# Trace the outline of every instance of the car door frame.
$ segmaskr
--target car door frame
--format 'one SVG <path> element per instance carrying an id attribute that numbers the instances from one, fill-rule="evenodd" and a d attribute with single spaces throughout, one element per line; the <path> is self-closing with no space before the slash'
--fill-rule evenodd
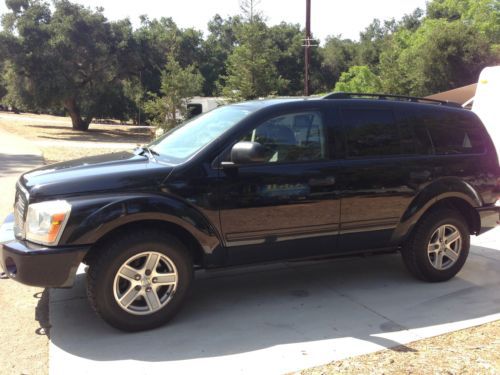
<path id="1" fill-rule="evenodd" d="M 254 128 L 273 118 L 288 114 L 306 112 L 321 112 L 325 134 L 325 145 L 327 152 L 326 160 L 302 161 L 293 161 L 254 164 L 246 166 L 241 166 L 237 168 L 284 168 L 307 164 L 323 165 L 332 167 L 336 165 L 340 146 L 339 127 L 331 125 L 332 114 L 339 111 L 337 106 L 332 106 L 333 102 L 317 101 L 295 103 L 291 106 L 280 107 L 272 111 L 268 111 L 253 122 L 244 126 L 233 134 L 223 149 L 214 160 L 212 165 L 219 170 L 219 181 L 223 181 L 225 173 L 236 173 L 221 168 L 221 162 L 226 159 L 232 147 L 246 134 Z M 298 233 L 285 229 L 274 235 L 269 235 L 265 238 L 256 238 L 252 241 L 242 241 L 238 244 L 228 241 L 222 220 L 222 203 L 219 212 L 220 226 L 223 244 L 228 250 L 229 265 L 262 261 L 258 256 L 252 257 L 251 253 L 264 246 L 274 249 L 278 254 L 274 259 L 289 258 L 300 258 L 309 256 L 301 250 L 312 238 L 318 239 L 321 245 L 321 233 Z M 340 199 L 339 201 L 337 221 L 335 228 L 328 228 L 335 242 L 330 244 L 334 250 L 336 246 L 340 221 Z M 237 249 L 243 250 L 246 254 L 235 257 L 230 255 Z M 332 136 L 335 144 L 334 150 L 332 150 Z"/>
<path id="2" fill-rule="evenodd" d="M 410 175 L 410 168 L 402 172 L 404 161 L 413 159 L 415 155 L 407 154 L 403 152 L 401 123 L 406 119 L 399 115 L 397 107 L 392 103 L 383 102 L 379 103 L 366 103 L 362 101 L 351 101 L 341 104 L 339 109 L 344 147 L 344 164 L 343 168 L 359 170 L 366 168 L 374 171 L 389 166 L 396 171 L 402 171 L 399 176 L 391 175 L 392 181 L 400 180 L 401 186 L 389 187 L 374 185 L 356 190 L 351 184 L 341 195 L 342 212 L 352 210 L 353 206 L 347 206 L 347 199 L 365 199 L 372 195 L 374 199 L 386 199 L 388 204 L 380 205 L 388 208 L 386 216 L 367 219 L 370 215 L 360 215 L 364 220 L 350 221 L 341 213 L 341 227 L 339 235 L 339 252 L 346 253 L 372 251 L 382 251 L 392 249 L 396 246 L 392 241 L 392 236 L 405 210 L 417 192 L 410 188 L 409 178 L 404 176 L 407 171 Z M 387 110 L 391 112 L 394 122 L 398 127 L 400 153 L 391 155 L 349 156 L 348 141 L 348 125 L 344 113 L 346 109 L 371 110 Z M 367 203 L 354 204 L 354 207 L 369 207 Z M 389 203 L 393 204 L 393 210 Z"/>

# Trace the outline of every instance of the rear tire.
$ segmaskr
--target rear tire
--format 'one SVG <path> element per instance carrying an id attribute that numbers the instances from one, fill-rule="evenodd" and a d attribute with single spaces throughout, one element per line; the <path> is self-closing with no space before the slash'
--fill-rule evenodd
<path id="1" fill-rule="evenodd" d="M 402 252 L 403 261 L 410 272 L 418 279 L 430 282 L 436 282 L 447 281 L 456 275 L 462 268 L 468 256 L 470 244 L 470 236 L 468 227 L 464 218 L 455 210 L 442 208 L 431 212 L 425 215 L 416 225 L 410 237 L 403 247 Z"/>
<path id="2" fill-rule="evenodd" d="M 143 230 L 124 235 L 107 242 L 105 247 L 97 250 L 101 252 L 94 257 L 90 265 L 87 276 L 87 294 L 91 305 L 100 317 L 115 328 L 125 331 L 140 331 L 155 328 L 164 324 L 168 321 L 178 312 L 189 290 L 193 276 L 192 260 L 185 246 L 176 237 L 153 230 Z"/>

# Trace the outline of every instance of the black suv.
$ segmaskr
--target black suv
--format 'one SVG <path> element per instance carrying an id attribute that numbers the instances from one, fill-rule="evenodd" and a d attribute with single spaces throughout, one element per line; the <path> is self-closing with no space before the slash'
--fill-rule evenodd
<path id="1" fill-rule="evenodd" d="M 481 234 L 499 223 L 500 166 L 494 146 L 482 123 L 474 113 L 452 104 L 416 98 L 335 93 L 319 99 L 284 99 L 262 100 L 223 106 L 195 118 L 167 133 L 149 145 L 130 152 L 110 154 L 46 166 L 24 174 L 17 184 L 14 216 L 3 227 L 0 262 L 9 277 L 25 284 L 49 287 L 71 287 L 81 261 L 88 265 L 87 286 L 90 303 L 102 318 L 119 329 L 132 331 L 152 328 L 163 324 L 178 311 L 191 285 L 193 270 L 299 258 L 320 258 L 348 254 L 400 251 L 410 272 L 420 279 L 432 282 L 448 280 L 461 269 L 468 255 L 470 234 Z M 8 240 L 9 225 L 13 228 Z"/>

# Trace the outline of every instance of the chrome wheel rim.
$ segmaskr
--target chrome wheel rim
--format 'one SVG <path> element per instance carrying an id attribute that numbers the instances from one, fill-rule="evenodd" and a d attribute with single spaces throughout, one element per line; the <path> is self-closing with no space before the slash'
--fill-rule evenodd
<path id="1" fill-rule="evenodd" d="M 462 248 L 462 237 L 457 227 L 449 224 L 445 224 L 437 228 L 433 233 L 429 242 L 427 252 L 429 261 L 434 268 L 438 270 L 445 270 L 450 268 L 458 261 Z"/>
<path id="2" fill-rule="evenodd" d="M 123 263 L 119 269 L 114 279 L 113 287 L 114 297 L 116 302 L 121 308 L 129 313 L 136 315 L 147 315 L 155 313 L 169 303 L 176 290 L 178 282 L 178 272 L 172 260 L 160 252 L 148 251 L 133 256 Z"/>

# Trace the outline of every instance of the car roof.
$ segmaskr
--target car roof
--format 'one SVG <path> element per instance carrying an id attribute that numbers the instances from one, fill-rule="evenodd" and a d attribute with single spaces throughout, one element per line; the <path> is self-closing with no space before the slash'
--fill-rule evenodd
<path id="1" fill-rule="evenodd" d="M 284 104 L 306 102 L 320 102 L 341 103 L 359 105 L 378 105 L 382 107 L 389 105 L 397 105 L 398 107 L 415 108 L 419 108 L 433 110 L 440 112 L 444 111 L 471 112 L 461 107 L 458 103 L 431 100 L 424 98 L 403 96 L 384 94 L 371 94 L 335 92 L 324 96 L 314 96 L 304 97 L 300 96 L 292 97 L 287 97 L 265 98 L 231 104 L 231 105 L 244 108 L 253 112 L 268 107 L 280 106 Z"/>
<path id="2" fill-rule="evenodd" d="M 437 100 L 427 98 L 389 94 L 354 93 L 340 92 L 334 92 L 324 95 L 302 96 L 274 97 L 276 98 L 261 98 L 243 102 L 235 103 L 236 104 L 241 104 L 245 103 L 246 105 L 259 107 L 295 101 L 316 100 L 320 99 L 327 100 L 347 100 L 347 99 L 355 101 L 361 100 L 365 101 L 378 102 L 383 101 L 398 102 L 425 103 L 462 108 L 460 104 L 454 102 Z"/>

